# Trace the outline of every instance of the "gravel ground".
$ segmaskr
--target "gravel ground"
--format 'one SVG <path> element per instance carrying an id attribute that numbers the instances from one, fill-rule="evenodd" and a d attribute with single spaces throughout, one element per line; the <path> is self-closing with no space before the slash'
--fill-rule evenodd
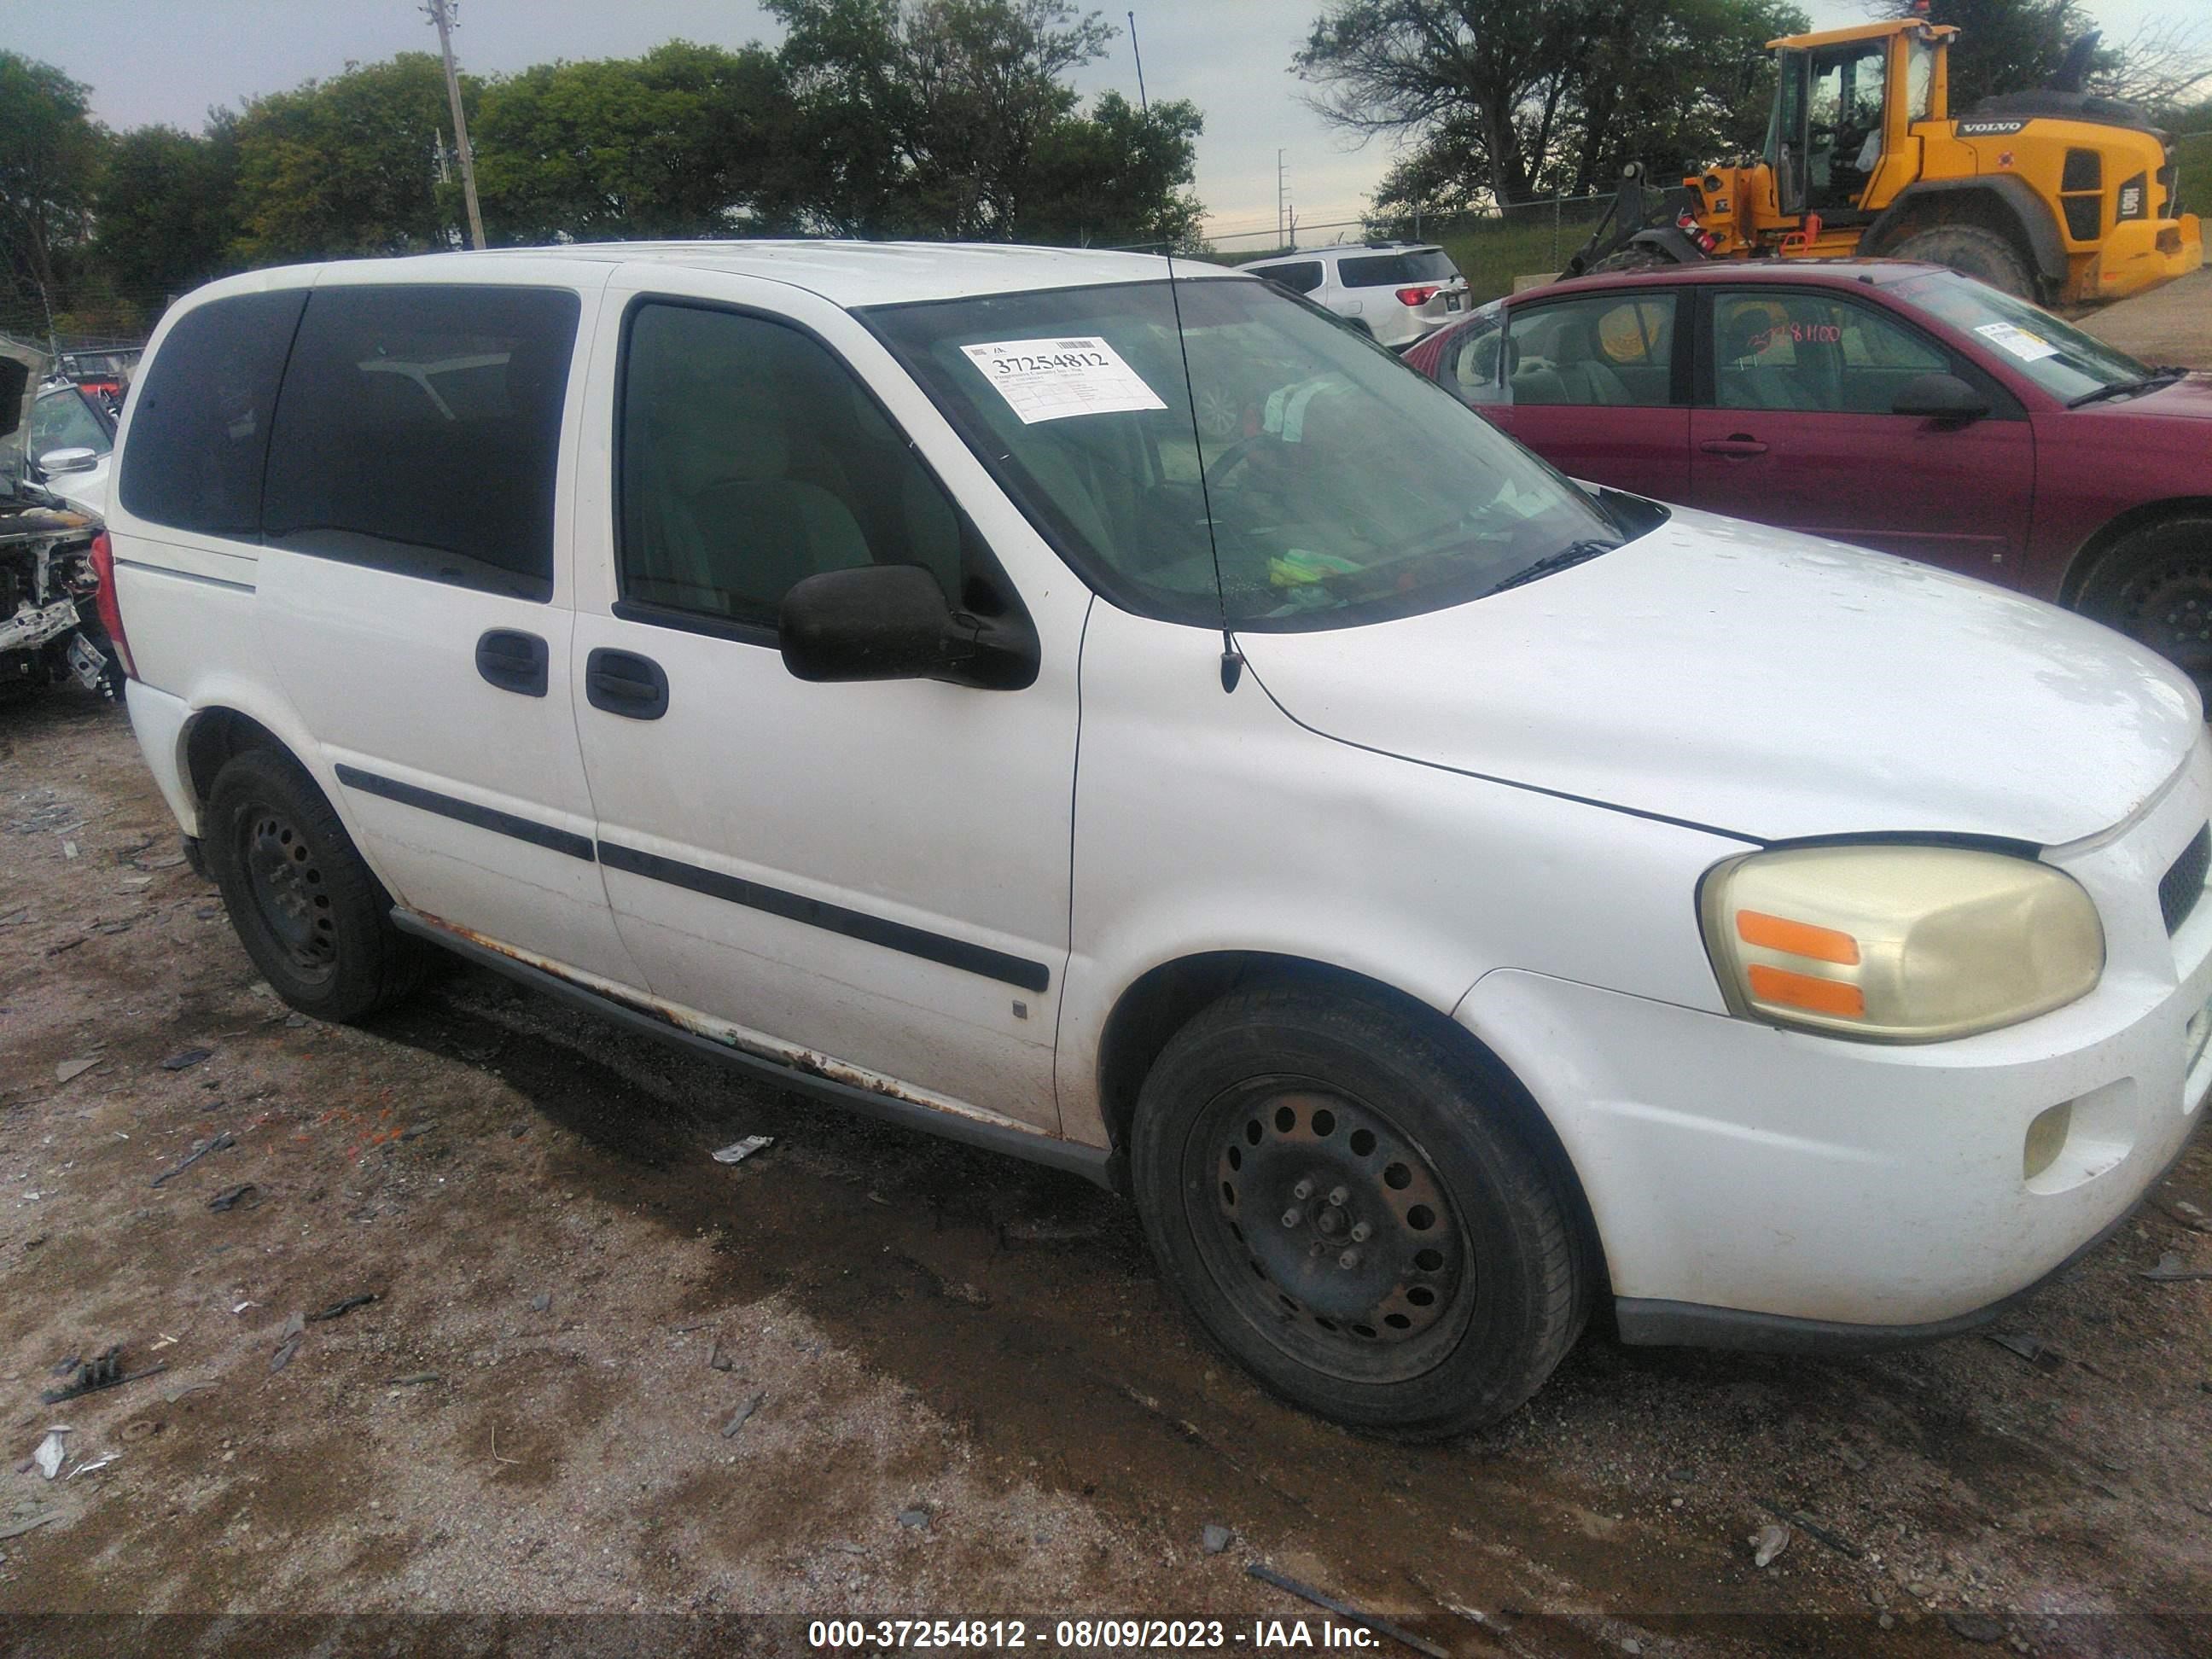
<path id="1" fill-rule="evenodd" d="M 2212 1284 L 2140 1279 L 2166 1252 L 2212 1267 L 2212 1142 L 2200 1141 L 2137 1218 L 2008 1328 L 2046 1346 L 2042 1364 L 1981 1337 L 1888 1356 L 1814 1360 L 1626 1349 L 1595 1328 L 1534 1403 L 1501 1430 L 1443 1448 L 1376 1445 L 1276 1405 L 1211 1352 L 1163 1291 L 1126 1206 L 1070 1179 L 837 1114 L 457 967 L 406 1009 L 359 1030 L 290 1017 L 252 974 L 211 890 L 191 874 L 118 711 L 70 690 L 0 707 L 0 1651 L 281 1651 L 387 1630 L 361 1615 L 684 1615 L 545 1626 L 544 1650 L 702 1650 L 803 1643 L 803 1624 L 723 1625 L 701 1615 L 1029 1616 L 1090 1614 L 1224 1617 L 1235 1648 L 1313 1608 L 1246 1575 L 1257 1562 L 1398 1621 L 1450 1655 L 1961 1651 L 1984 1642 L 2039 1654 L 2203 1654 L 2212 1642 Z M 161 1371 L 58 1407 L 39 1403 L 61 1362 L 120 1344 L 125 1368 Z M 1809 1520 L 1765 1569 L 1749 1543 L 1779 1508 Z M 204 1623 L 216 1614 L 355 1615 L 335 1626 Z M 54 1424 L 70 1428 L 58 1480 L 28 1462 Z M 199 1615 L 149 1630 L 39 1615 Z M 302 1327 L 281 1369 L 291 1320 L 362 1294 L 376 1299 Z M 775 1144 L 735 1167 L 709 1152 L 752 1133 Z M 226 1134 L 231 1142 L 155 1187 L 191 1150 Z"/>

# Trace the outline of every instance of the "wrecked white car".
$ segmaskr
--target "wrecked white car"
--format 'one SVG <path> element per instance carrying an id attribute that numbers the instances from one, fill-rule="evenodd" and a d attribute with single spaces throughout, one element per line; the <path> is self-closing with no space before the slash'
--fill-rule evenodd
<path id="1" fill-rule="evenodd" d="M 74 678 L 87 688 L 112 696 L 119 694 L 121 674 L 98 613 L 100 576 L 95 565 L 95 541 L 104 542 L 98 519 L 71 507 L 33 479 L 25 453 L 33 402 L 46 366 L 40 353 L 0 340 L 0 695 Z"/>

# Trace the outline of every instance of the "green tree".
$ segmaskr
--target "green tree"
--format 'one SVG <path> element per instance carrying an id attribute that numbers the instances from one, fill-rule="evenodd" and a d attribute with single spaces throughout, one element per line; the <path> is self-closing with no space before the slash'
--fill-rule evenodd
<path id="1" fill-rule="evenodd" d="M 526 242 L 644 236 L 683 238 L 781 228 L 790 220 L 788 160 L 793 147 L 796 112 L 783 70 L 772 53 L 755 45 L 736 52 L 673 40 L 635 60 L 600 60 L 541 65 L 486 84 L 471 122 L 483 215 L 494 240 Z"/>
<path id="2" fill-rule="evenodd" d="M 795 202 L 811 224 L 844 234 L 1006 239 L 1031 219 L 1030 194 L 1060 190 L 1085 136 L 1068 131 L 1080 100 L 1065 76 L 1103 52 L 1117 33 L 1096 13 L 1081 13 L 1067 0 L 765 0 L 787 33 L 780 53 L 797 99 L 801 172 Z M 1156 221 L 1172 209 L 1164 196 L 1137 217 Z M 1188 174 L 1168 184 L 1169 198 L 1188 182 Z M 1156 142 L 1149 122 L 1142 137 Z"/>
<path id="3" fill-rule="evenodd" d="M 1036 143 L 1012 234 L 1019 240 L 1079 246 L 1164 243 L 1180 252 L 1197 246 L 1202 209 L 1189 187 L 1194 173 L 1194 141 L 1203 130 L 1203 117 L 1194 103 L 1170 100 L 1144 112 L 1111 90 L 1101 95 L 1087 115 L 1064 119 L 1046 131 Z"/>
<path id="4" fill-rule="evenodd" d="M 2087 0 L 1931 0 L 1923 13 L 1915 0 L 1873 0 L 1869 9 L 1879 17 L 1924 17 L 1931 23 L 1955 26 L 1960 32 L 1948 51 L 1951 112 L 1960 112 L 1985 96 L 2043 87 L 2061 70 L 2075 44 L 2101 30 Z M 2101 37 L 2087 58 L 2085 90 L 2136 101 L 2162 114 L 2180 105 L 2212 76 L 2212 34 L 2203 22 L 2167 16 L 2145 25 L 2125 41 Z"/>
<path id="5" fill-rule="evenodd" d="M 441 250 L 457 246 L 458 185 L 441 184 L 441 152 L 452 141 L 441 64 L 428 53 L 407 53 L 250 102 L 237 120 L 239 255 L 245 263 Z M 481 85 L 464 77 L 464 105 L 473 122 Z"/>
<path id="6" fill-rule="evenodd" d="M 111 148 L 98 185 L 94 264 L 115 290 L 133 297 L 162 295 L 180 292 L 228 270 L 239 228 L 235 214 L 239 159 L 235 118 L 225 112 L 216 112 L 204 135 L 195 137 L 166 125 L 146 126 L 122 134 Z"/>
<path id="7" fill-rule="evenodd" d="M 1765 40 L 1807 27 L 1806 15 L 1785 0 L 1330 0 L 1292 65 L 1315 88 L 1310 103 L 1330 121 L 1354 132 L 1410 137 L 1413 147 L 1378 191 L 1377 207 L 1527 201 L 1540 194 L 1605 188 L 1626 159 L 1692 165 L 1755 138 L 1771 72 Z"/>
<path id="8" fill-rule="evenodd" d="M 55 68 L 12 52 L 0 51 L 0 252 L 10 291 L 33 302 L 43 324 L 64 306 L 64 285 L 74 252 L 85 240 L 106 136 L 89 117 L 88 88 Z"/>

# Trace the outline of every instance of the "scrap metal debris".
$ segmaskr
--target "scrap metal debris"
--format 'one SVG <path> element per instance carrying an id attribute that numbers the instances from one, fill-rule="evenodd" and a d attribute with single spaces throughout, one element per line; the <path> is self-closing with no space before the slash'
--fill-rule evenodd
<path id="1" fill-rule="evenodd" d="M 56 1066 L 55 1073 L 58 1083 L 65 1084 L 102 1063 L 99 1056 L 75 1058 L 64 1060 Z"/>
<path id="2" fill-rule="evenodd" d="M 173 1073 L 187 1069 L 202 1062 L 211 1057 L 211 1051 L 205 1048 L 195 1048 L 181 1051 L 165 1059 L 161 1063 L 161 1069 Z"/>
<path id="3" fill-rule="evenodd" d="M 1446 1650 L 1382 1618 L 1327 1595 L 1257 1561 L 1247 1565 L 1248 1576 L 1271 1584 L 1361 1626 L 1383 1635 L 1433 1659 L 1451 1659 Z"/>
<path id="4" fill-rule="evenodd" d="M 361 1292 L 305 1316 L 306 1322 L 316 1322 L 331 1321 L 341 1317 L 356 1308 L 374 1304 L 380 1299 L 376 1292 Z"/>
<path id="5" fill-rule="evenodd" d="M 1771 1499 L 1756 1499 L 1761 1507 L 1784 1522 L 1806 1533 L 1827 1547 L 1853 1559 L 1863 1559 L 1865 1552 L 1849 1540 L 1818 1523 L 1800 1512 L 1787 1509 Z"/>
<path id="6" fill-rule="evenodd" d="M 2014 1353 L 2042 1370 L 2056 1370 L 2064 1364 L 2063 1356 L 2036 1337 L 2020 1332 L 1986 1333 L 1986 1339 Z"/>
<path id="7" fill-rule="evenodd" d="M 157 1188 L 212 1152 L 228 1149 L 237 1145 L 234 1137 L 228 1131 L 223 1131 L 195 1149 L 179 1163 L 154 1179 L 150 1185 Z"/>
<path id="8" fill-rule="evenodd" d="M 207 1206 L 211 1212 L 224 1212 L 232 1210 L 247 1195 L 258 1190 L 254 1182 L 244 1182 L 225 1189 L 209 1200 Z"/>
<path id="9" fill-rule="evenodd" d="M 51 1428 L 33 1453 L 33 1462 L 43 1477 L 51 1482 L 56 1478 L 66 1455 L 65 1443 L 63 1437 L 72 1431 L 64 1427 Z"/>
<path id="10" fill-rule="evenodd" d="M 10 1540 L 64 1518 L 60 1511 L 48 1511 L 24 1521 L 0 1528 L 0 1542 Z"/>
<path id="11" fill-rule="evenodd" d="M 296 1311 L 280 1330 L 278 1345 L 272 1356 L 269 1369 L 271 1375 L 282 1370 L 289 1364 L 303 1340 L 305 1316 Z"/>
<path id="12" fill-rule="evenodd" d="M 712 1152 L 713 1160 L 726 1164 L 735 1164 L 773 1144 L 775 1137 L 753 1134 Z"/>
<path id="13" fill-rule="evenodd" d="M 733 1413 L 721 1429 L 721 1434 L 725 1439 L 733 1437 L 745 1424 L 764 1404 L 765 1391 L 756 1393 Z"/>
<path id="14" fill-rule="evenodd" d="M 2155 1267 L 2139 1273 L 2137 1276 L 2148 1281 L 2166 1283 L 2212 1280 L 2212 1270 L 2185 1267 L 2179 1253 L 2168 1251 L 2163 1254 Z"/>
<path id="15" fill-rule="evenodd" d="M 121 1364 L 122 1347 L 114 1346 L 76 1368 L 70 1381 L 58 1388 L 47 1390 L 41 1395 L 42 1403 L 55 1404 L 139 1380 L 166 1370 L 166 1362 L 157 1361 L 153 1365 L 134 1372 L 124 1373 Z"/>

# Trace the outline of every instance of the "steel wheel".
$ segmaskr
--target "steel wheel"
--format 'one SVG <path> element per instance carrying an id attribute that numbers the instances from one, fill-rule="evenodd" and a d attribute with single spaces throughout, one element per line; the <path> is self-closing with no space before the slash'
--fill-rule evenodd
<path id="1" fill-rule="evenodd" d="M 1297 1362 L 1350 1382 L 1387 1384 L 1429 1371 L 1466 1328 L 1475 1297 L 1467 1289 L 1470 1254 L 1465 1228 L 1423 1149 L 1376 1106 L 1297 1079 L 1254 1079 L 1219 1097 L 1195 1121 L 1184 1151 L 1189 1222 L 1204 1261 L 1222 1290 L 1267 1340 Z"/>
<path id="2" fill-rule="evenodd" d="M 319 984 L 335 974 L 338 959 L 337 933 L 331 892 L 307 841 L 283 815 L 266 807 L 252 814 L 241 826 L 238 859 L 254 907 L 264 924 L 303 981 Z"/>
<path id="3" fill-rule="evenodd" d="M 2124 592 L 2119 619 L 2123 631 L 2175 664 L 2203 690 L 2212 684 L 2212 556 L 2164 560 L 2148 567 Z"/>

